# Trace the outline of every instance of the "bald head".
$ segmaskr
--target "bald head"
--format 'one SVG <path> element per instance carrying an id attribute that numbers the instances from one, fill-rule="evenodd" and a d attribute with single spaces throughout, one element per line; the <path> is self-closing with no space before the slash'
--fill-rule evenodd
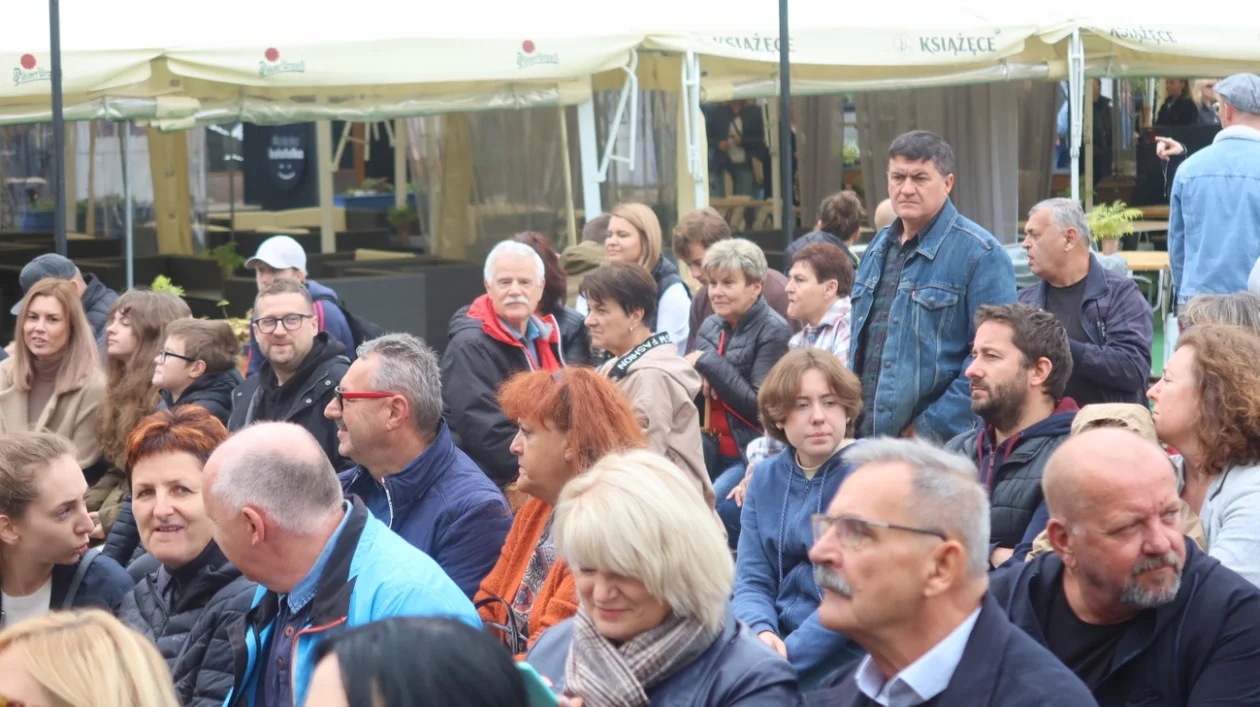
<path id="1" fill-rule="evenodd" d="M 280 527 L 298 534 L 313 531 L 341 507 L 343 496 L 335 470 L 315 438 L 304 428 L 293 423 L 265 422 L 246 428 L 231 437 L 212 454 L 205 467 L 205 483 L 210 493 L 233 518 L 246 506 L 253 506 L 273 520 Z"/>
<path id="2" fill-rule="evenodd" d="M 877 207 L 873 219 L 873 226 L 877 232 L 892 224 L 896 218 L 896 214 L 890 199 L 884 199 Z"/>
<path id="3" fill-rule="evenodd" d="M 1042 486 L 1050 514 L 1071 524 L 1081 519 L 1086 511 L 1115 497 L 1125 497 L 1128 489 L 1163 484 L 1176 488 L 1175 476 L 1167 455 L 1158 445 L 1127 429 L 1102 428 L 1089 430 L 1068 439 L 1052 455 L 1043 473 Z"/>

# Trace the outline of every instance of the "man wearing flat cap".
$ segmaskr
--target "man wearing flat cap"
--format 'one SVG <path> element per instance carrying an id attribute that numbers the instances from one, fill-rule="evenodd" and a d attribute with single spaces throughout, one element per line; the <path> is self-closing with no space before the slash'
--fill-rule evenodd
<path id="1" fill-rule="evenodd" d="M 1229 294 L 1247 289 L 1249 275 L 1260 254 L 1260 128 L 1260 76 L 1241 72 L 1219 81 L 1215 89 L 1219 99 L 1215 106 L 1223 128 L 1216 136 L 1213 144 L 1188 157 L 1176 174 L 1171 192 L 1168 246 L 1179 308 L 1198 293 Z"/>
<path id="2" fill-rule="evenodd" d="M 80 297 L 98 347 L 103 349 L 108 324 L 107 317 L 108 311 L 118 297 L 117 293 L 103 284 L 95 275 L 90 274 L 84 275 L 70 259 L 54 253 L 48 253 L 38 256 L 24 266 L 19 276 L 19 283 L 24 294 L 35 284 L 46 278 L 56 278 L 70 281 L 74 284 Z M 19 314 L 22 302 L 18 300 L 10 310 L 15 317 Z"/>

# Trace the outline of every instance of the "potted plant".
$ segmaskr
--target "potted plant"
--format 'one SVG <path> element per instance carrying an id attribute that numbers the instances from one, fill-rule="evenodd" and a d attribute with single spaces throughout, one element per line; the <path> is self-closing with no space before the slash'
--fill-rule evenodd
<path id="1" fill-rule="evenodd" d="M 20 230 L 29 232 L 50 231 L 55 230 L 55 213 L 56 201 L 40 196 L 36 196 L 28 201 L 28 205 L 21 215 Z"/>
<path id="2" fill-rule="evenodd" d="M 1141 218 L 1142 210 L 1129 207 L 1122 201 L 1118 200 L 1110 204 L 1100 204 L 1086 214 L 1086 220 L 1095 241 L 1099 243 L 1103 255 L 1112 255 L 1119 251 L 1120 239 L 1134 232 L 1132 222 Z"/>
<path id="3" fill-rule="evenodd" d="M 391 206 L 387 213 L 390 224 L 394 227 L 400 246 L 404 248 L 410 247 L 412 235 L 419 229 L 419 215 L 414 207 L 408 206 L 399 207 Z"/>
<path id="4" fill-rule="evenodd" d="M 394 186 L 388 178 L 367 178 L 357 188 L 349 189 L 335 197 L 335 205 L 351 209 L 386 211 L 395 204 Z M 410 191 L 407 195 L 407 203 L 411 206 L 415 206 L 414 195 Z"/>
<path id="5" fill-rule="evenodd" d="M 215 259 L 219 264 L 225 279 L 232 276 L 238 268 L 246 263 L 247 259 L 238 253 L 236 241 L 228 241 L 214 248 L 203 250 L 199 255 Z"/>

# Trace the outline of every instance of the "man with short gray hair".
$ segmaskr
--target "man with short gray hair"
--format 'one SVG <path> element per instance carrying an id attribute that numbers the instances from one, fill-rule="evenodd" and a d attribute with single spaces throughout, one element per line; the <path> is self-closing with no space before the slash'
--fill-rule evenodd
<path id="1" fill-rule="evenodd" d="M 243 641 L 233 641 L 237 670 L 227 704 L 302 705 L 310 685 L 318 645 L 339 630 L 394 616 L 448 616 L 480 628 L 481 623 L 471 602 L 430 557 L 413 547 L 374 518 L 359 499 L 344 500 L 335 471 L 314 437 L 300 426 L 287 423 L 261 423 L 245 429 L 228 439 L 208 458 L 202 478 L 206 515 L 214 525 L 215 540 L 226 557 L 249 579 L 261 585 L 244 620 Z"/>
<path id="2" fill-rule="evenodd" d="M 1014 626 L 988 591 L 989 507 L 973 462 L 918 440 L 881 439 L 859 443 L 846 452 L 846 462 L 855 467 L 839 488 L 826 514 L 813 517 L 815 543 L 809 554 L 824 595 L 817 613 L 821 625 L 858 643 L 869 654 L 855 667 L 805 699 L 808 705 L 1007 705 L 1075 707 L 1094 703 L 1084 685 L 1050 653 Z"/>
<path id="3" fill-rule="evenodd" d="M 1065 395 L 1081 406 L 1103 402 L 1144 404 L 1150 376 L 1153 321 L 1148 302 L 1132 279 L 1107 270 L 1090 250 L 1091 233 L 1078 201 L 1055 197 L 1038 203 L 1030 211 L 1023 242 L 1032 272 L 1042 280 L 1019 291 L 1018 301 L 1053 313 L 1067 330 L 1072 356 L 1072 373 Z"/>
<path id="4" fill-rule="evenodd" d="M 531 246 L 508 239 L 497 244 L 487 256 L 484 271 L 486 294 L 478 297 L 470 306 L 458 310 L 451 319 L 448 344 L 441 362 L 441 377 L 445 413 L 455 445 L 464 450 L 501 489 L 516 481 L 518 461 L 509 448 L 517 430 L 516 424 L 504 416 L 497 402 L 497 388 L 514 373 L 540 369 L 554 372 L 564 366 L 559 328 L 554 316 L 537 313 L 542 296 L 545 270 L 543 262 Z"/>
<path id="5" fill-rule="evenodd" d="M 360 497 L 374 516 L 420 550 L 431 556 L 470 598 L 497 561 L 513 518 L 502 493 L 465 453 L 453 444 L 447 423 L 442 419 L 442 391 L 436 353 L 422 340 L 408 333 L 386 334 L 361 345 L 355 362 L 350 366 L 324 413 L 336 425 L 340 454 L 357 462 L 358 466 L 339 475 L 343 491 Z"/>

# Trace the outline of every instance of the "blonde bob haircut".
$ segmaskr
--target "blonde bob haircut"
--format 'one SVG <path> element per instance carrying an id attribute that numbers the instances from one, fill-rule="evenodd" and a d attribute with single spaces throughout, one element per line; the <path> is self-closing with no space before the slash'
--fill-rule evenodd
<path id="1" fill-rule="evenodd" d="M 580 568 L 606 571 L 642 582 L 650 595 L 668 605 L 679 617 L 696 620 L 713 629 L 722 625 L 733 586 L 734 564 L 720 525 L 714 522 L 713 512 L 688 476 L 660 454 L 640 450 L 608 455 L 564 487 L 554 511 L 553 538 L 558 554 L 564 557 L 576 575 Z"/>
<path id="2" fill-rule="evenodd" d="M 165 662 L 153 644 L 109 614 L 98 609 L 70 612 L 56 612 L 22 622 L 0 632 L 0 653 L 14 652 L 31 675 L 55 700 L 53 707 L 178 707 L 179 703 Z"/>
<path id="3" fill-rule="evenodd" d="M 644 204 L 631 202 L 619 205 L 610 212 L 610 216 L 620 218 L 628 222 L 639 233 L 641 248 L 639 264 L 651 272 L 660 259 L 662 252 L 662 232 L 658 218 L 651 208 Z"/>

